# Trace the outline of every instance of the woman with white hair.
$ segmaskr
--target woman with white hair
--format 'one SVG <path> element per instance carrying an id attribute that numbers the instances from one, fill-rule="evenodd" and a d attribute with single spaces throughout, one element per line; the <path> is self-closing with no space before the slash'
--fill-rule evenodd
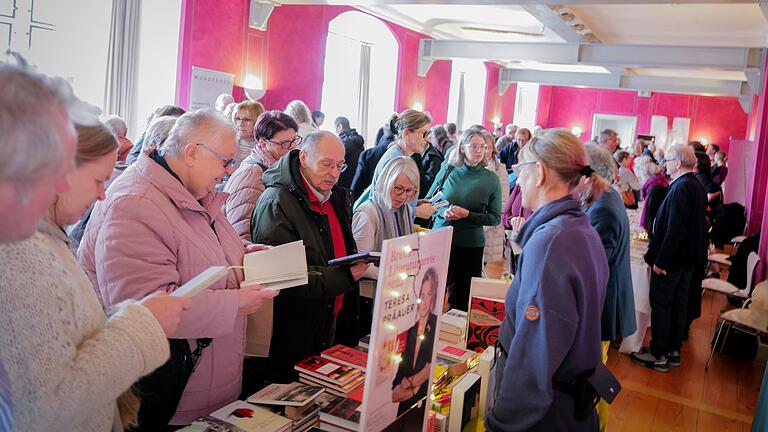
<path id="1" fill-rule="evenodd" d="M 466 311 L 468 306 L 470 281 L 472 277 L 480 277 L 482 273 L 483 257 L 485 242 L 484 226 L 494 226 L 500 224 L 502 195 L 500 183 L 497 175 L 485 168 L 485 156 L 488 145 L 484 137 L 485 129 L 476 124 L 464 131 L 454 152 L 449 156 L 448 163 L 440 171 L 427 196 L 433 198 L 440 190 L 442 198 L 451 204 L 438 209 L 435 214 L 434 228 L 453 226 L 453 234 L 448 275 L 449 303 L 450 307 Z"/>
<path id="2" fill-rule="evenodd" d="M 665 177 L 663 168 L 652 157 L 646 156 L 640 156 L 635 163 L 635 168 L 639 181 L 642 182 L 641 193 L 641 198 L 643 202 L 640 219 L 640 225 L 651 237 L 653 224 L 659 209 L 666 196 L 667 191 L 669 184 Z"/>
<path id="3" fill-rule="evenodd" d="M 307 105 L 301 100 L 292 100 L 285 108 L 284 112 L 293 118 L 297 122 L 299 127 L 298 134 L 300 137 L 305 138 L 311 133 L 317 130 L 313 123 L 312 118 L 311 111 Z"/>

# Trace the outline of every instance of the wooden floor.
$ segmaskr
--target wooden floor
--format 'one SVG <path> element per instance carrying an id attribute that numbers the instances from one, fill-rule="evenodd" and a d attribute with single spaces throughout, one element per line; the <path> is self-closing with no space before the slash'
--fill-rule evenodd
<path id="1" fill-rule="evenodd" d="M 702 316 L 693 323 L 691 333 L 681 352 L 682 364 L 680 368 L 673 368 L 667 373 L 661 373 L 632 363 L 629 357 L 612 348 L 609 353 L 608 366 L 621 382 L 623 390 L 611 406 L 608 428 L 609 432 L 662 431 L 686 431 L 749 432 L 765 367 L 765 361 L 746 361 L 715 355 L 708 371 L 703 371 L 714 333 L 716 319 L 726 302 L 723 296 L 716 296 L 706 293 L 702 305 Z M 489 278 L 499 275 L 504 267 L 502 263 L 490 263 L 487 268 Z M 650 329 L 645 340 L 650 339 Z"/>

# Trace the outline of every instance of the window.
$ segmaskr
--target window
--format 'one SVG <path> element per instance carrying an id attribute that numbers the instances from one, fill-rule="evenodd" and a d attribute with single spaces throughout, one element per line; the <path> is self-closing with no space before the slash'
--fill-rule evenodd
<path id="1" fill-rule="evenodd" d="M 455 122 L 460 131 L 472 125 L 477 124 L 482 125 L 483 121 L 487 71 L 484 64 L 481 60 L 453 59 L 452 64 L 452 69 L 449 98 L 448 115 L 448 122 Z"/>

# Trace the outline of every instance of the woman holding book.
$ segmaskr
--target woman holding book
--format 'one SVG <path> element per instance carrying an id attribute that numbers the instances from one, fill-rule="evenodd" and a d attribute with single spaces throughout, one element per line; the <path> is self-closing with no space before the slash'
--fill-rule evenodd
<path id="1" fill-rule="evenodd" d="M 576 398 L 571 389 L 590 370 L 601 367 L 601 314 L 608 277 L 607 258 L 600 239 L 572 193 L 585 176 L 585 186 L 597 193 L 607 185 L 590 168 L 584 144 L 568 131 L 550 129 L 542 132 L 521 150 L 520 163 L 514 166 L 521 189 L 523 206 L 534 212 L 521 228 L 515 240 L 522 248 L 517 271 L 505 299 L 506 315 L 499 332 L 495 402 L 486 415 L 485 424 L 488 431 L 594 431 L 599 428 L 594 406 L 589 406 L 576 418 L 574 406 Z M 574 253 L 573 246 L 578 244 L 578 253 Z"/>
<path id="2" fill-rule="evenodd" d="M 434 228 L 453 226 L 453 234 L 448 275 L 449 307 L 466 311 L 468 306 L 470 282 L 472 277 L 481 277 L 485 239 L 484 226 L 495 226 L 501 222 L 501 209 L 502 195 L 500 181 L 495 173 L 485 168 L 484 158 L 487 146 L 484 135 L 485 129 L 477 125 L 469 128 L 462 133 L 458 147 L 448 158 L 449 163 L 443 166 L 427 196 L 432 198 L 438 191 L 442 191 L 443 197 L 450 205 L 439 208 L 435 214 Z"/>
<path id="3" fill-rule="evenodd" d="M 436 301 L 438 285 L 438 276 L 434 268 L 429 268 L 425 271 L 420 286 L 420 290 L 417 305 L 416 323 L 408 330 L 406 338 L 405 349 L 401 356 L 396 376 L 392 386 L 392 402 L 399 402 L 398 411 L 398 417 L 427 396 L 429 377 L 433 352 L 437 320 L 434 310 Z"/>
<path id="4" fill-rule="evenodd" d="M 19 430 L 41 431 L 56 430 L 99 431 L 122 430 L 135 416 L 138 400 L 128 389 L 138 379 L 164 363 L 170 354 L 166 337 L 177 329 L 182 310 L 189 307 L 189 301 L 162 293 L 137 301 L 127 301 L 117 304 L 106 317 L 90 282 L 69 248 L 64 226 L 74 224 L 93 201 L 104 199 L 104 183 L 111 175 L 117 157 L 118 141 L 108 129 L 94 120 L 96 126 L 77 126 L 77 146 L 74 171 L 69 175 L 70 189 L 60 194 L 39 225 L 37 233 L 29 239 L 0 245 L 0 326 L 10 331 L 0 332 L 0 358 L 7 368 L 14 391 L 15 425 Z M 115 416 L 120 405 L 120 416 Z"/>

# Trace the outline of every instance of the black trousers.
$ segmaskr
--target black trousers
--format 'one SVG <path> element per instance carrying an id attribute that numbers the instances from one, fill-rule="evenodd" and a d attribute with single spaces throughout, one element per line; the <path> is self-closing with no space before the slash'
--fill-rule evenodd
<path id="1" fill-rule="evenodd" d="M 649 298 L 651 309 L 651 331 L 652 337 L 650 347 L 651 353 L 658 358 L 680 349 L 684 338 L 687 332 L 688 319 L 688 298 L 690 290 L 690 285 L 694 270 L 692 267 L 677 270 L 667 271 L 667 275 L 659 275 L 653 272 L 651 273 Z"/>
<path id="2" fill-rule="evenodd" d="M 468 311 L 469 291 L 472 277 L 481 277 L 483 264 L 483 247 L 464 247 L 453 245 L 451 249 L 449 264 L 447 285 L 448 289 L 448 299 L 449 307 L 464 311 Z"/>

